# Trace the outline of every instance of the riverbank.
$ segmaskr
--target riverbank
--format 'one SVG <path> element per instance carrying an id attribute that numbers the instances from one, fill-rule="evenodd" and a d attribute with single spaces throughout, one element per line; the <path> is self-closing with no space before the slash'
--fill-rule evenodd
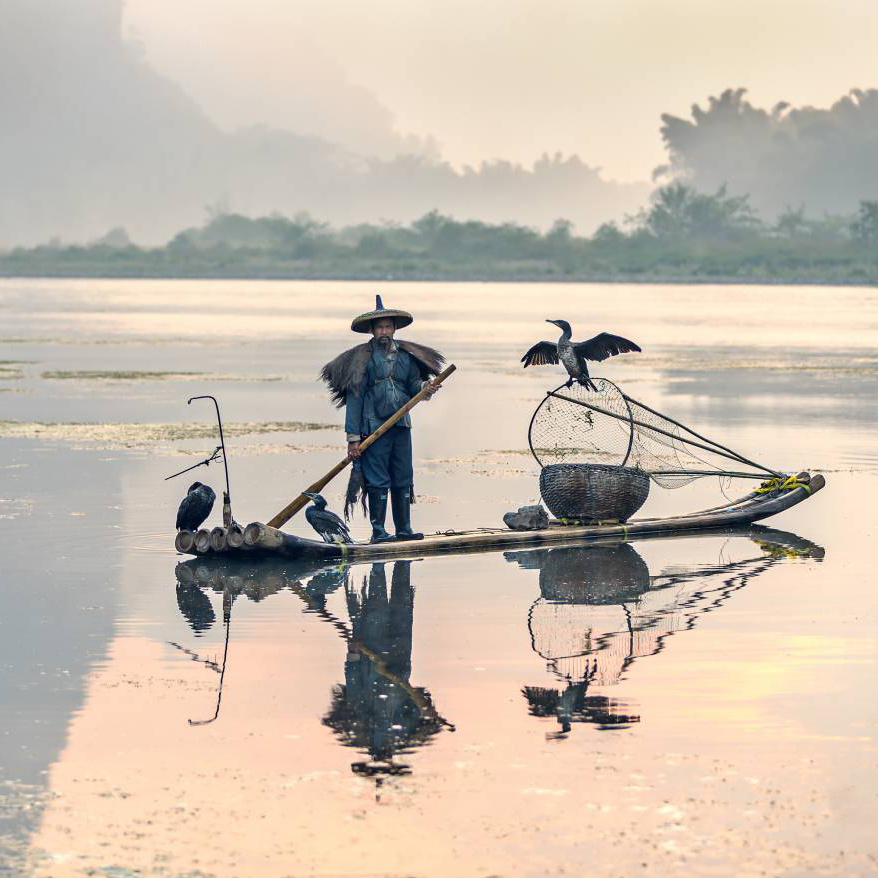
<path id="1" fill-rule="evenodd" d="M 51 243 L 0 251 L 0 277 L 288 280 L 649 283 L 666 284 L 798 284 L 873 285 L 878 283 L 878 205 L 863 203 L 864 219 L 825 218 L 818 221 L 784 217 L 769 227 L 744 210 L 738 200 L 697 195 L 698 203 L 705 200 L 726 218 L 721 223 L 699 215 L 670 218 L 661 204 L 628 221 L 626 230 L 608 222 L 588 237 L 574 236 L 571 224 L 561 219 L 547 232 L 517 225 L 462 221 L 432 213 L 406 226 L 365 224 L 336 230 L 303 215 L 292 219 L 277 216 L 254 218 L 232 214 L 213 217 L 201 227 L 183 230 L 165 245 L 144 246 L 131 242 L 123 229 L 114 229 L 102 239 L 88 244 Z"/>

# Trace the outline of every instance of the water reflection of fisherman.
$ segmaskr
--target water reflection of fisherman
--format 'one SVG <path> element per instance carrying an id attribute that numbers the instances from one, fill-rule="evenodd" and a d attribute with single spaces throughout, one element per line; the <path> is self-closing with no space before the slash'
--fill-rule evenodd
<path id="1" fill-rule="evenodd" d="M 424 688 L 408 686 L 411 668 L 414 591 L 410 581 L 410 561 L 396 561 L 393 566 L 389 595 L 384 564 L 374 564 L 359 591 L 351 585 L 347 590 L 347 604 L 352 627 L 352 635 L 345 663 L 345 684 L 333 686 L 331 706 L 323 721 L 334 730 L 344 744 L 368 751 L 369 760 L 352 764 L 352 771 L 362 774 L 394 774 L 409 773 L 409 767 L 394 761 L 395 754 L 423 744 L 440 731 L 443 723 L 433 709 L 429 694 Z"/>

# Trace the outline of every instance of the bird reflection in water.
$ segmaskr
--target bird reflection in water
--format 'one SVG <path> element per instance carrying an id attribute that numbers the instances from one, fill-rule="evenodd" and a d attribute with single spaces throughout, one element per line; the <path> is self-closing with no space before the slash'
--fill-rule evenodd
<path id="1" fill-rule="evenodd" d="M 525 686 L 521 689 L 531 715 L 544 718 L 554 717 L 560 729 L 548 735 L 552 738 L 566 738 L 575 723 L 590 723 L 602 730 L 624 729 L 641 720 L 626 702 L 600 694 L 589 694 L 589 688 L 616 685 L 635 661 L 662 651 L 671 635 L 694 627 L 701 615 L 718 610 L 734 593 L 771 567 L 789 558 L 823 559 L 824 549 L 792 534 L 757 525 L 735 533 L 752 539 L 754 554 L 744 559 L 670 570 L 652 577 L 645 561 L 630 544 L 601 545 L 504 553 L 506 558 L 524 568 L 539 570 L 540 596 L 529 609 L 528 624 L 532 648 L 546 663 L 546 668 L 563 687 Z"/>
<path id="2" fill-rule="evenodd" d="M 194 580 L 181 581 L 178 579 L 176 590 L 178 608 L 191 627 L 196 637 L 200 637 L 212 627 L 216 618 L 213 606 L 210 600 L 198 586 Z"/>

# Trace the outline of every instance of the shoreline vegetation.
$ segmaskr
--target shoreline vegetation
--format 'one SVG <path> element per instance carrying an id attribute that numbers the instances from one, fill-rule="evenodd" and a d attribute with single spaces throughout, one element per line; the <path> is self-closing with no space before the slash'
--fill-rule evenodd
<path id="1" fill-rule="evenodd" d="M 878 284 L 878 201 L 862 201 L 854 216 L 807 217 L 804 208 L 786 210 L 772 222 L 763 221 L 750 207 L 747 196 L 729 196 L 724 187 L 708 195 L 677 182 L 656 190 L 649 205 L 621 224 L 605 223 L 590 237 L 574 235 L 572 223 L 560 219 L 545 233 L 522 225 L 459 221 L 434 211 L 406 226 L 395 224 L 363 224 L 335 229 L 302 213 L 290 218 L 278 214 L 256 218 L 213 210 L 202 227 L 183 230 L 164 246 L 142 247 L 132 243 L 124 229 L 116 229 L 89 245 L 69 245 L 56 241 L 34 247 L 0 251 L 0 277 L 436 280 L 455 281 L 548 281 L 723 283 Z"/>

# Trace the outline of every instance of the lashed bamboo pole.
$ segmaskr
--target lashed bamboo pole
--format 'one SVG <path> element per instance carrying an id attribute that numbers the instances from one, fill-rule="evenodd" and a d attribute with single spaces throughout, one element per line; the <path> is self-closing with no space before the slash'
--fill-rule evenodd
<path id="1" fill-rule="evenodd" d="M 227 542 L 229 548 L 240 548 L 243 544 L 243 531 L 237 523 L 232 522 L 227 532 Z"/>
<path id="2" fill-rule="evenodd" d="M 189 554 L 194 547 L 195 535 L 191 530 L 181 530 L 177 532 L 175 539 L 175 547 L 177 551 L 183 554 Z"/>
<path id="3" fill-rule="evenodd" d="M 369 436 L 360 442 L 360 451 L 364 451 L 388 431 L 415 406 L 427 396 L 428 390 L 437 387 L 456 370 L 456 366 L 452 363 L 413 397 Z M 268 522 L 268 526 L 272 528 L 279 528 L 310 502 L 303 492 Z M 346 457 L 332 468 L 329 472 L 306 489 L 307 493 L 318 493 L 351 462 L 351 457 Z"/>
<path id="4" fill-rule="evenodd" d="M 211 549 L 215 552 L 223 552 L 228 546 L 226 530 L 222 527 L 218 526 L 212 529 L 210 533 L 210 543 Z"/>

